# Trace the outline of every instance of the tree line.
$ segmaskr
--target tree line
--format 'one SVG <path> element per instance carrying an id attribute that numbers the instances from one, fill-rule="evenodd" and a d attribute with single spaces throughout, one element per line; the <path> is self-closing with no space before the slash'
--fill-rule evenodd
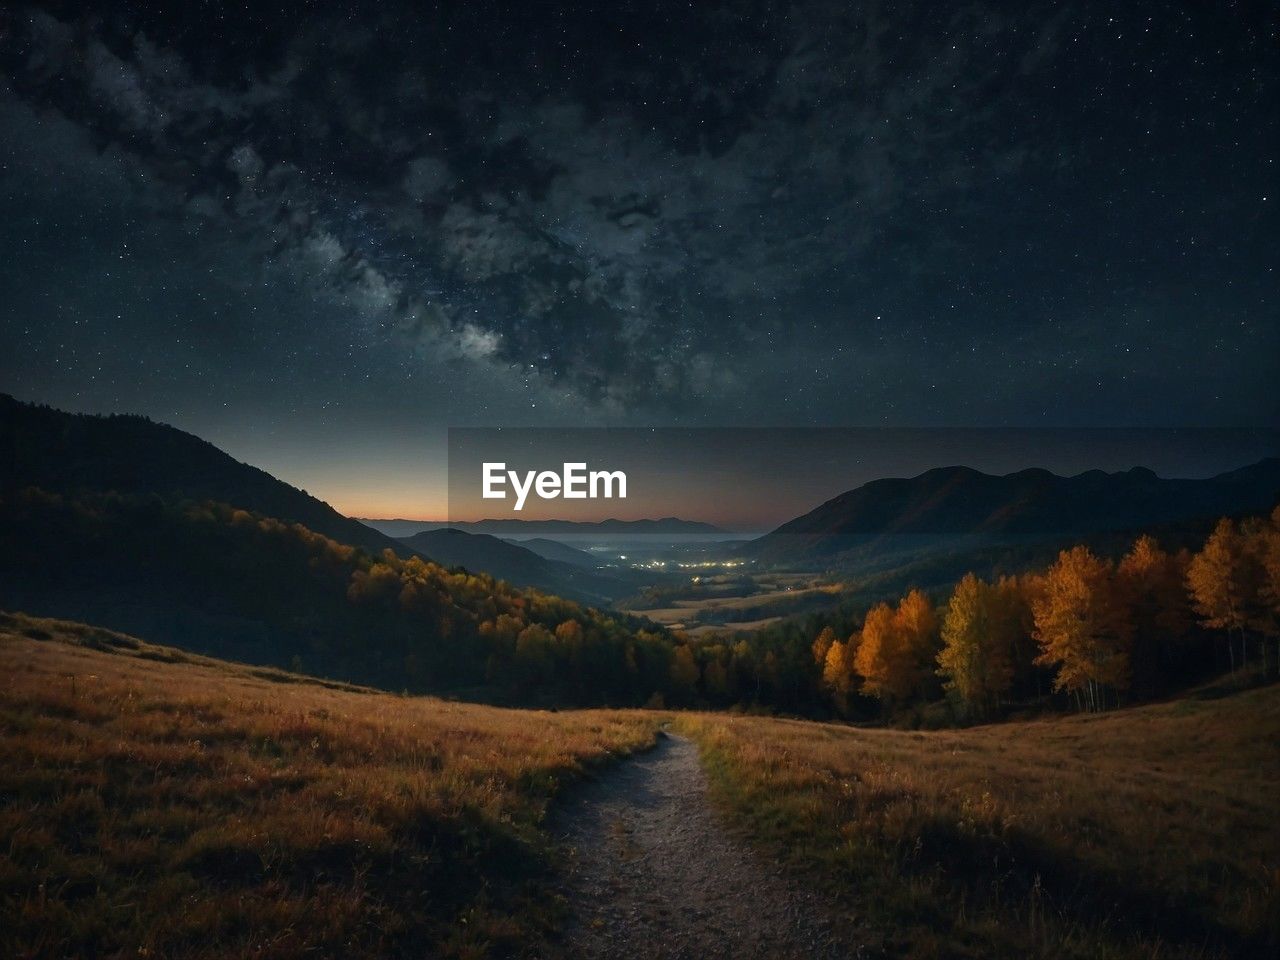
<path id="1" fill-rule="evenodd" d="M 541 706 L 632 705 L 757 708 L 811 716 L 863 717 L 943 707 L 947 718 L 980 718 L 1053 696 L 1088 711 L 1164 692 L 1223 668 L 1274 671 L 1280 663 L 1280 507 L 1268 518 L 1220 521 L 1198 550 L 1167 551 L 1151 536 L 1142 536 L 1115 562 L 1080 544 L 1065 550 L 1045 569 L 988 580 L 970 573 L 943 593 L 911 589 L 893 603 L 824 615 L 825 621 L 793 619 L 753 635 L 690 638 L 624 613 L 603 611 L 425 559 L 343 545 L 302 526 L 221 504 L 105 494 L 65 496 L 31 489 L 0 499 L 0 605 L 39 614 L 82 619 L 218 656 L 270 664 L 390 688 Z"/>
<path id="2" fill-rule="evenodd" d="M 1269 518 L 1221 519 L 1198 551 L 1167 552 L 1152 536 L 1142 535 L 1117 562 L 1098 555 L 1082 544 L 1063 550 L 1047 569 L 988 581 L 969 572 L 937 607 L 920 590 L 912 590 L 896 604 L 880 603 L 869 611 L 860 628 L 843 639 L 828 627 L 816 636 L 811 651 L 836 712 L 848 713 L 852 696 L 870 697 L 893 709 L 943 693 L 967 716 L 989 716 L 1011 697 L 1023 698 L 1045 683 L 1085 711 L 1103 710 L 1131 691 L 1155 693 L 1184 673 L 1187 658 L 1224 651 L 1231 670 L 1257 665 L 1265 675 L 1280 667 L 1280 507 Z"/>

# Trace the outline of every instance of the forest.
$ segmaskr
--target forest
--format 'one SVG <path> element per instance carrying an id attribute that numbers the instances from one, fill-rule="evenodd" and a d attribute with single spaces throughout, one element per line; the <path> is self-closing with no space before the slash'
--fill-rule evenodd
<path id="1" fill-rule="evenodd" d="M 303 526 L 210 501 L 167 502 L 158 497 L 89 494 L 73 497 L 30 489 L 0 501 L 0 535 L 16 547 L 0 553 L 0 603 L 11 609 L 56 610 L 207 654 L 401 690 L 466 695 L 494 701 L 575 705 L 605 702 L 638 706 L 667 689 L 673 640 L 659 628 L 627 615 L 603 612 L 533 590 L 516 589 L 485 574 L 445 568 L 414 554 L 404 557 L 388 549 L 377 554 L 332 540 Z"/>
<path id="2" fill-rule="evenodd" d="M 1167 551 L 1150 535 L 1141 535 L 1115 560 L 1080 544 L 1062 550 L 1050 566 L 988 581 L 970 572 L 940 596 L 911 588 L 895 602 L 879 601 L 851 624 L 834 621 L 805 631 L 786 626 L 747 639 L 708 641 L 693 648 L 702 696 L 713 706 L 739 702 L 767 703 L 808 714 L 868 719 L 893 717 L 908 724 L 945 725 L 988 719 L 1033 706 L 1093 711 L 1163 695 L 1221 671 L 1253 668 L 1267 676 L 1280 669 L 1280 511 L 1267 517 L 1221 518 L 1198 550 Z"/>
<path id="3" fill-rule="evenodd" d="M 1255 668 L 1269 674 L 1280 666 L 1280 509 L 1267 518 L 1221 519 L 1198 550 L 1166 551 L 1151 535 L 1142 535 L 1116 560 L 1079 545 L 1063 550 L 1051 565 L 986 581 L 970 572 L 946 592 L 911 589 L 893 602 L 881 601 L 854 617 L 847 611 L 785 623 L 753 635 L 715 634 L 692 638 L 629 614 L 596 609 L 423 558 L 341 544 L 306 527 L 211 501 L 168 502 L 156 496 L 66 495 L 28 489 L 0 500 L 0 532 L 17 547 L 0 558 L 5 606 L 87 619 L 205 653 L 390 688 L 533 706 L 647 706 L 733 708 L 823 718 L 887 720 L 906 725 L 949 726 L 1049 708 L 1094 711 L 1165 694 L 1225 669 Z"/>

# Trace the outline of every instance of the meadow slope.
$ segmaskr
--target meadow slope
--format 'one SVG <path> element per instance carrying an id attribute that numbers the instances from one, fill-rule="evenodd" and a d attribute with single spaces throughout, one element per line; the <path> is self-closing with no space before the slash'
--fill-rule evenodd
<path id="1" fill-rule="evenodd" d="M 513 954 L 539 942 L 557 922 L 556 907 L 537 893 L 549 870 L 549 847 L 537 826 L 556 789 L 586 767 L 653 743 L 656 721 L 642 713 L 514 711 L 390 694 L 203 658 L 84 625 L 0 613 L 0 956 L 157 956 L 185 958 Z"/>
<path id="2" fill-rule="evenodd" d="M 1110 713 L 937 732 L 909 732 L 729 715 L 688 715 L 679 725 L 700 743 L 717 804 L 734 823 L 846 906 L 850 918 L 876 932 L 884 954 L 911 957 L 1275 957 L 1280 940 L 1280 686 L 1249 690 L 1207 689 L 1182 700 Z"/>
<path id="3" fill-rule="evenodd" d="M 940 732 L 910 732 L 727 714 L 626 711 L 518 711 L 404 696 L 200 657 L 94 627 L 0 613 L 0 955 L 18 957 L 113 956 L 217 957 L 560 956 L 588 904 L 551 896 L 566 862 L 547 832 L 549 806 L 567 785 L 589 770 L 622 783 L 644 764 L 605 765 L 651 744 L 666 719 L 699 744 L 716 811 L 798 887 L 839 908 L 835 927 L 872 957 L 1271 957 L 1280 943 L 1280 688 L 1206 689 L 1178 701 L 1109 713 Z M 656 784 L 651 792 L 684 796 L 680 784 Z M 620 803 L 635 790 L 604 790 Z"/>

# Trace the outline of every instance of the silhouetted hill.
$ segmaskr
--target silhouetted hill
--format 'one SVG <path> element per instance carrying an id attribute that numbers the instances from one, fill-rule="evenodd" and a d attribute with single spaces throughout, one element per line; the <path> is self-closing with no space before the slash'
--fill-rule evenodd
<path id="1" fill-rule="evenodd" d="M 767 562 L 837 561 L 842 555 L 853 554 L 865 559 L 877 554 L 969 549 L 1003 543 L 1027 543 L 1087 538 L 1110 531 L 1139 530 L 1218 515 L 1268 511 L 1280 498 L 1280 459 L 1271 458 L 1209 479 L 1164 479 L 1144 467 L 1114 474 L 1096 470 L 1065 478 L 1037 468 L 998 477 L 960 466 L 931 470 L 914 478 L 877 480 L 840 495 L 744 547 L 742 554 Z"/>
<path id="2" fill-rule="evenodd" d="M 543 538 L 531 538 L 518 541 L 510 540 L 506 542 L 514 543 L 547 559 L 554 560 L 590 569 L 596 569 L 599 565 L 597 559 L 587 552 L 554 540 Z"/>
<path id="3" fill-rule="evenodd" d="M 0 394 L 0 494 L 31 487 L 72 495 L 111 491 L 130 496 L 156 495 L 166 500 L 213 500 L 296 523 L 343 543 L 363 547 L 376 553 L 386 549 L 405 550 L 399 542 L 335 511 L 330 505 L 252 466 L 238 461 L 203 439 L 144 417 L 129 415 L 96 416 L 70 413 L 18 401 L 9 395 Z"/>
<path id="4" fill-rule="evenodd" d="M 390 537 L 398 539 L 404 539 L 423 531 L 439 529 L 448 525 L 439 521 L 410 520 L 406 519 L 383 519 L 359 517 L 355 519 L 367 526 Z"/>
<path id="5" fill-rule="evenodd" d="M 628 593 L 635 586 L 618 578 L 600 574 L 583 566 L 546 558 L 520 544 L 510 542 L 490 535 L 471 533 L 450 527 L 422 532 L 404 539 L 405 543 L 418 552 L 446 565 L 486 572 L 515 586 L 535 588 L 580 601 L 601 604 Z"/>

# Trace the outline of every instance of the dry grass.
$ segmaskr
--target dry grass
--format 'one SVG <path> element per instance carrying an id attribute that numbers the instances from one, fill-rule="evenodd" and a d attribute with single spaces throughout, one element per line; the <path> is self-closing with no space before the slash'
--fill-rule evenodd
<path id="1" fill-rule="evenodd" d="M 915 733 L 744 717 L 690 716 L 680 721 L 702 744 L 717 798 L 736 821 L 843 902 L 891 955 L 922 957 L 1274 957 L 1280 945 L 1280 689 L 1273 687 L 1214 698 L 1216 694 L 1101 716 L 1068 718 L 947 732 Z"/>
<path id="2" fill-rule="evenodd" d="M 540 941 L 556 911 L 536 890 L 547 869 L 547 848 L 536 827 L 556 787 L 589 764 L 651 743 L 655 720 L 643 713 L 513 711 L 391 695 L 196 657 L 95 628 L 0 614 L 0 955 L 13 958 L 79 956 L 254 957 L 512 954 Z"/>
<path id="3" fill-rule="evenodd" d="M 558 785 L 593 763 L 649 744 L 659 715 L 613 711 L 511 711 L 393 695 L 201 658 L 93 628 L 0 614 L 0 957 L 483 956 L 541 952 L 560 911 L 539 889 L 548 876 L 550 850 L 537 827 Z M 701 741 L 718 802 L 762 843 L 789 855 L 798 873 L 840 900 L 887 954 L 920 957 L 1273 957 L 1280 940 L 1280 689 L 1268 688 L 1113 713 L 948 732 L 915 733 L 725 715 L 687 714 L 679 722 Z"/>

